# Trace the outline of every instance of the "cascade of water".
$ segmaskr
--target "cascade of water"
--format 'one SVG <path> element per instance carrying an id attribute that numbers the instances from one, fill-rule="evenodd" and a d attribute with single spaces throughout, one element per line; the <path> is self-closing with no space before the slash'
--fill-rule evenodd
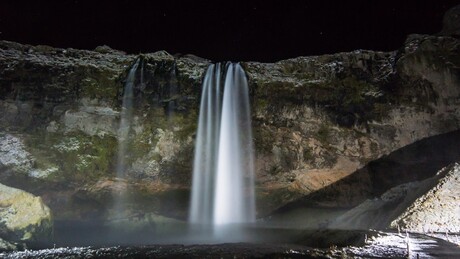
<path id="1" fill-rule="evenodd" d="M 190 213 L 189 222 L 196 224 L 203 224 L 213 226 L 218 226 L 236 223 L 246 223 L 255 221 L 253 150 L 248 86 L 244 72 L 239 64 L 228 64 L 222 93 L 221 68 L 220 64 L 212 65 L 208 69 L 203 84 L 195 152 Z"/>
<path id="2" fill-rule="evenodd" d="M 218 225 L 234 223 L 246 223 L 255 221 L 254 189 L 253 184 L 253 153 L 252 136 L 249 101 L 248 87 L 244 72 L 239 64 L 230 64 L 227 70 L 224 91 L 221 120 L 219 144 L 218 160 L 214 207 L 214 224 Z"/>
<path id="3" fill-rule="evenodd" d="M 176 63 L 174 63 L 171 69 L 170 74 L 168 85 L 168 98 L 169 100 L 167 106 L 167 113 L 169 117 L 172 114 L 176 107 L 176 100 L 178 92 L 178 83 L 176 73 Z"/>
<path id="4" fill-rule="evenodd" d="M 124 177 L 125 169 L 126 169 L 125 160 L 127 144 L 127 140 L 129 132 L 131 125 L 133 109 L 133 91 L 135 80 L 135 74 L 137 70 L 139 63 L 138 59 L 131 68 L 128 74 L 125 85 L 124 90 L 122 102 L 122 107 L 120 115 L 121 116 L 118 133 L 119 144 L 118 151 L 118 156 L 117 165 L 116 169 L 117 177 L 122 178 Z"/>
<path id="5" fill-rule="evenodd" d="M 120 122 L 118 132 L 118 152 L 116 168 L 116 173 L 117 179 L 119 183 L 125 178 L 126 166 L 126 160 L 128 140 L 129 132 L 131 127 L 133 110 L 133 102 L 134 92 L 133 90 L 135 82 L 135 78 L 136 72 L 140 62 L 138 59 L 131 68 L 126 79 L 123 96 L 122 103 L 122 108 L 120 114 Z M 115 202 L 115 210 L 119 217 L 122 213 L 124 204 L 124 193 L 122 187 L 122 191 L 117 193 L 118 198 Z"/>
<path id="6" fill-rule="evenodd" d="M 210 224 L 213 219 L 214 174 L 217 169 L 217 158 L 219 135 L 221 103 L 221 64 L 211 64 L 208 69 L 204 80 L 201 101 L 194 161 L 191 205 L 190 209 L 189 222 L 196 224 Z"/>
<path id="7" fill-rule="evenodd" d="M 143 61 L 141 66 L 140 73 L 140 77 L 139 88 L 141 91 L 145 90 L 146 86 L 146 83 L 144 81 L 144 61 Z"/>

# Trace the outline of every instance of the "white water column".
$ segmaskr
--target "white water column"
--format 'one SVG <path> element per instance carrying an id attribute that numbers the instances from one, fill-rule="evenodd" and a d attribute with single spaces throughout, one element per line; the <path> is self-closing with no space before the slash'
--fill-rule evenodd
<path id="1" fill-rule="evenodd" d="M 220 116 L 221 110 L 221 64 L 210 65 L 204 78 L 199 117 L 194 160 L 192 194 L 189 221 L 194 224 L 200 224 L 207 225 L 212 222 L 213 210 L 215 173 L 217 169 L 217 155 L 219 143 Z"/>
<path id="2" fill-rule="evenodd" d="M 201 224 L 211 226 L 222 226 L 231 224 L 248 223 L 255 221 L 254 179 L 253 156 L 253 146 L 248 84 L 243 70 L 239 64 L 233 64 L 229 63 L 226 67 L 225 84 L 221 80 L 221 64 L 210 65 L 204 78 L 196 143 L 192 185 L 192 193 L 189 220 L 192 224 Z"/>
<path id="3" fill-rule="evenodd" d="M 227 70 L 225 82 L 221 121 L 217 173 L 215 188 L 214 213 L 214 217 L 213 221 L 214 225 L 219 225 L 237 223 L 247 223 L 255 221 L 255 216 L 253 172 L 253 151 L 248 86 L 244 72 L 239 64 L 230 64 Z"/>

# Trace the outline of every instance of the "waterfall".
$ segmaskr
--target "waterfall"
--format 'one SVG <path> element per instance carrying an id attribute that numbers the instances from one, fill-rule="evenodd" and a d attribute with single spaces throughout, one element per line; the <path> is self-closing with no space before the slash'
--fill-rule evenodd
<path id="1" fill-rule="evenodd" d="M 133 109 L 133 91 L 135 80 L 135 74 L 137 70 L 139 63 L 138 59 L 131 68 L 128 74 L 125 85 L 124 90 L 122 102 L 122 107 L 120 115 L 121 116 L 118 133 L 119 142 L 118 153 L 118 157 L 116 171 L 118 178 L 124 178 L 125 174 L 126 166 L 125 162 L 126 158 L 127 140 L 129 132 L 131 126 Z"/>
<path id="2" fill-rule="evenodd" d="M 118 132 L 118 151 L 116 169 L 117 182 L 120 183 L 125 179 L 126 173 L 126 161 L 128 142 L 129 133 L 131 126 L 133 114 L 133 104 L 135 77 L 140 61 L 138 59 L 131 68 L 126 79 L 123 96 L 122 103 L 122 108 L 120 114 L 120 122 Z M 116 190 L 115 193 L 118 197 L 115 201 L 115 211 L 118 215 L 116 216 L 120 217 L 123 213 L 125 204 L 125 192 L 123 186 L 120 190 Z M 141 79 L 142 82 L 142 76 Z"/>
<path id="3" fill-rule="evenodd" d="M 221 82 L 221 70 L 225 69 L 221 64 L 211 64 L 208 69 L 204 79 L 201 101 L 195 152 L 190 212 L 189 219 L 190 223 L 206 225 L 213 227 L 235 224 L 248 223 L 255 221 L 253 150 L 248 86 L 244 72 L 239 64 L 227 64 L 225 78 L 225 83 Z"/>
<path id="4" fill-rule="evenodd" d="M 176 64 L 175 61 L 171 69 L 169 78 L 168 83 L 168 88 L 167 96 L 168 100 L 167 107 L 167 114 L 169 118 L 174 111 L 175 111 L 176 107 L 176 100 L 178 93 L 178 84 L 176 72 Z"/>
<path id="5" fill-rule="evenodd" d="M 215 186 L 214 215 L 214 224 L 245 223 L 255 221 L 255 216 L 253 158 L 252 134 L 249 101 L 248 87 L 244 72 L 239 64 L 234 65 L 230 64 L 228 68 L 225 82 L 221 118 L 218 157 L 217 176 Z"/>
<path id="6" fill-rule="evenodd" d="M 220 116 L 221 110 L 221 64 L 211 64 L 208 69 L 203 84 L 197 135 L 196 141 L 192 185 L 192 194 L 189 221 L 195 224 L 201 224 L 205 225 L 210 224 L 213 220 L 214 189 L 215 175 L 217 168 L 217 155 L 219 143 Z"/>

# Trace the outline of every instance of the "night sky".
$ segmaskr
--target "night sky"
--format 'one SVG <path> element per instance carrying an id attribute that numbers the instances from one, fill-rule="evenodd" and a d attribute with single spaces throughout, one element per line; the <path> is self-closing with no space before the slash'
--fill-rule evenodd
<path id="1" fill-rule="evenodd" d="M 179 53 L 185 54 L 189 53 L 217 61 L 229 60 L 236 61 L 259 61 L 270 62 L 298 56 L 314 55 L 361 49 L 384 50 L 395 50 L 402 46 L 406 36 L 411 33 L 431 34 L 441 31 L 443 13 L 460 2 L 447 0 L 351 1 L 292 1 L 288 0 L 276 1 L 230 1 L 188 0 L 136 1 L 131 0 L 111 1 L 64 1 L 40 1 L 2 0 L 0 4 L 0 39 L 35 45 L 42 44 L 58 47 L 69 47 L 83 49 L 93 49 L 100 44 L 131 53 L 142 53 L 165 50 L 172 54 Z"/>

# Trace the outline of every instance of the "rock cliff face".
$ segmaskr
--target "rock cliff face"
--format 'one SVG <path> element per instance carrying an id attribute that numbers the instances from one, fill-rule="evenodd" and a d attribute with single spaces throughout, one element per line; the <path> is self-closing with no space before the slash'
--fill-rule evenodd
<path id="1" fill-rule="evenodd" d="M 111 217 L 112 190 L 125 187 L 130 195 L 132 216 L 149 213 L 184 219 L 187 214 L 192 162 L 202 78 L 210 61 L 189 55 L 176 57 L 164 52 L 133 56 L 103 46 L 92 51 L 23 45 L 2 40 L 0 47 L 0 181 L 42 196 L 59 220 L 107 219 Z M 410 35 L 401 49 L 392 52 L 358 51 L 311 57 L 301 57 L 272 63 L 242 62 L 250 84 L 256 156 L 258 216 L 263 216 L 293 201 L 299 201 L 328 187 L 338 186 L 321 205 L 352 207 L 399 184 L 432 176 L 436 170 L 429 174 L 419 174 L 415 171 L 395 175 L 383 182 L 385 171 L 369 168 L 369 163 L 427 137 L 460 130 L 460 43 L 453 33 L 446 32 L 440 36 Z M 131 66 L 138 57 L 142 64 L 136 73 L 134 118 L 129 137 L 128 179 L 122 186 L 114 181 L 121 105 L 124 81 Z M 452 147 L 451 154 L 455 158 L 460 151 Z"/>
<path id="2" fill-rule="evenodd" d="M 404 48 L 396 52 L 388 53 L 361 51 L 316 57 L 300 58 L 283 61 L 273 64 L 247 64 L 247 71 L 255 90 L 254 105 L 254 113 L 259 172 L 267 172 L 258 178 L 261 182 L 279 187 L 281 182 L 289 196 L 306 195 L 348 176 L 371 161 L 421 139 L 455 130 L 459 127 L 458 97 L 459 93 L 458 62 L 458 39 L 413 35 L 408 38 Z M 350 205 L 373 192 L 372 181 L 367 174 L 357 181 L 369 188 L 354 188 L 350 186 L 348 196 L 353 196 L 351 204 L 344 204 L 342 200 L 337 201 L 343 205 Z M 445 56 L 438 51 L 452 53 Z"/>

